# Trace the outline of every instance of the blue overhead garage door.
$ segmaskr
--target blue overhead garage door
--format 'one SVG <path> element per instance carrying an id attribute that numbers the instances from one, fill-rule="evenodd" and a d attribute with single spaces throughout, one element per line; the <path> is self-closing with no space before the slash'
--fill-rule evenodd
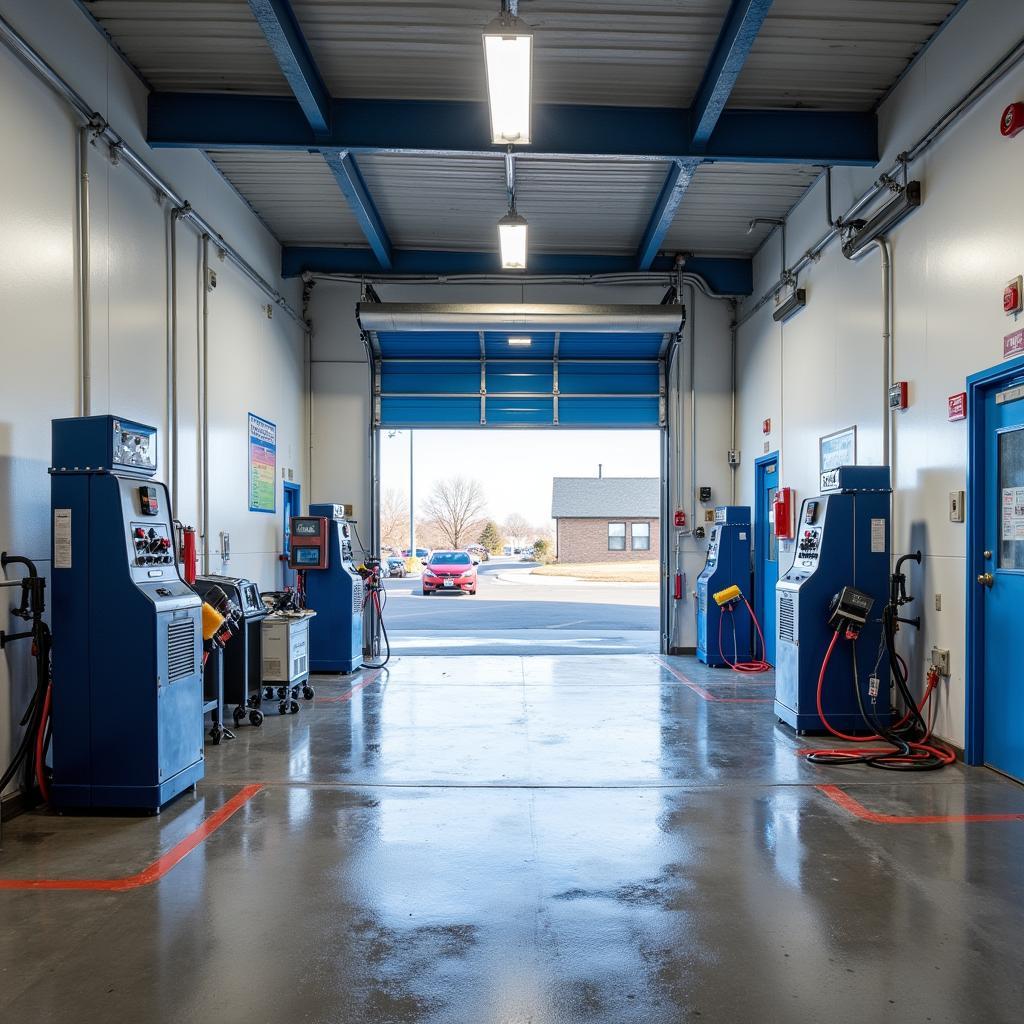
<path id="1" fill-rule="evenodd" d="M 681 306 L 429 306 L 417 304 L 361 303 L 357 314 L 373 359 L 374 423 L 380 427 L 526 427 L 657 428 L 665 425 L 665 356 L 682 329 L 683 315 Z"/>

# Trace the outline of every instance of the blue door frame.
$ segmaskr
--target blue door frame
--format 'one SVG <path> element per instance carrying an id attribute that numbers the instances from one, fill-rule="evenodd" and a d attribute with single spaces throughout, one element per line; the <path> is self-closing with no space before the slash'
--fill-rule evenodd
<path id="1" fill-rule="evenodd" d="M 764 603 L 762 574 L 763 564 L 763 555 L 768 539 L 769 522 L 762 514 L 762 503 L 765 473 L 766 468 L 774 464 L 778 476 L 779 452 L 777 450 L 755 459 L 755 478 L 753 510 L 754 524 L 754 573 L 753 592 L 755 614 L 765 633 L 765 650 L 761 656 L 774 665 L 774 632 L 769 636 L 765 628 L 766 610 Z"/>
<path id="2" fill-rule="evenodd" d="M 288 568 L 287 561 L 290 551 L 290 541 L 289 516 L 302 515 L 301 496 L 301 486 L 297 483 L 285 481 L 283 487 L 282 511 L 283 515 L 282 528 L 282 545 L 283 581 L 286 587 L 294 583 L 294 572 Z"/>
<path id="3" fill-rule="evenodd" d="M 967 380 L 968 414 L 966 597 L 966 721 L 965 762 L 973 766 L 984 763 L 984 689 L 985 685 L 984 616 L 985 603 L 982 589 L 976 582 L 977 576 L 988 569 L 983 557 L 986 521 L 986 447 L 988 432 L 986 417 L 986 401 L 992 392 L 1000 389 L 1024 372 L 1024 357 L 1018 357 L 970 376 Z"/>

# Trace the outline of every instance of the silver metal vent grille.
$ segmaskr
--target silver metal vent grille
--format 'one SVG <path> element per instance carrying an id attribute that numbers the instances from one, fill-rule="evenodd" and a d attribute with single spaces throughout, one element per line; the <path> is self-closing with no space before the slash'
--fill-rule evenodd
<path id="1" fill-rule="evenodd" d="M 194 673 L 196 669 L 195 640 L 196 636 L 196 621 L 191 617 L 169 621 L 167 629 L 167 642 L 168 676 L 171 682 Z"/>
<path id="2" fill-rule="evenodd" d="M 778 633 L 779 639 L 791 642 L 795 642 L 795 622 L 794 605 L 792 597 L 788 595 L 780 595 L 778 609 Z"/>
<path id="3" fill-rule="evenodd" d="M 356 579 L 353 584 L 353 612 L 357 613 L 361 612 L 364 598 L 364 585 L 362 579 Z"/>

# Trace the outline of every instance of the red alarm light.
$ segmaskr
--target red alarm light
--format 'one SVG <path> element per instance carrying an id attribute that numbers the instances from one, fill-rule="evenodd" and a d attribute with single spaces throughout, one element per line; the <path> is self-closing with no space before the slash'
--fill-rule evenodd
<path id="1" fill-rule="evenodd" d="M 1000 124 L 1000 132 L 1003 137 L 1012 138 L 1024 130 L 1024 103 L 1016 102 L 1007 105 L 1002 114 Z"/>

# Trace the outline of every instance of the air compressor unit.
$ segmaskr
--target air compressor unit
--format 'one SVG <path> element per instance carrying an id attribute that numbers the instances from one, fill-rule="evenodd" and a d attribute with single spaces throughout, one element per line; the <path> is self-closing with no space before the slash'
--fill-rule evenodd
<path id="1" fill-rule="evenodd" d="M 752 654 L 752 636 L 749 619 L 742 620 L 743 624 L 733 635 L 734 617 L 727 624 L 727 633 L 722 632 L 722 616 L 727 613 L 714 599 L 713 594 L 737 585 L 743 593 L 748 593 L 751 579 L 751 508 L 746 506 L 718 506 L 715 511 L 715 524 L 711 532 L 705 566 L 697 579 L 697 657 L 710 667 L 723 667 L 729 663 L 723 652 L 735 663 L 749 660 Z"/>
<path id="2" fill-rule="evenodd" d="M 890 468 L 871 466 L 844 466 L 821 474 L 821 495 L 803 501 L 798 521 L 793 561 L 776 585 L 776 685 L 774 709 L 778 718 L 800 732 L 821 732 L 825 730 L 817 709 L 818 681 L 824 659 L 835 630 L 830 624 L 834 602 L 845 588 L 853 588 L 873 600 L 873 613 L 866 619 L 857 642 L 860 699 L 883 727 L 891 722 L 889 661 L 882 642 L 880 614 L 887 601 L 890 569 Z M 852 658 L 838 656 L 831 661 L 822 688 L 822 708 L 831 725 L 842 731 L 865 731 L 855 689 Z"/>
<path id="3" fill-rule="evenodd" d="M 135 808 L 155 811 L 204 776 L 204 762 L 201 598 L 181 579 L 175 551 L 172 515 L 166 486 L 153 478 L 157 469 L 157 429 L 113 415 L 55 419 L 52 424 L 51 498 L 52 502 L 53 760 L 52 802 L 59 808 Z"/>
<path id="4" fill-rule="evenodd" d="M 363 614 L 364 582 L 354 566 L 350 523 L 346 520 L 344 504 L 310 504 L 308 516 L 293 517 L 291 525 L 291 547 L 289 563 L 292 568 L 303 571 L 306 606 L 318 613 L 310 622 L 310 671 L 352 674 L 363 662 Z"/>

